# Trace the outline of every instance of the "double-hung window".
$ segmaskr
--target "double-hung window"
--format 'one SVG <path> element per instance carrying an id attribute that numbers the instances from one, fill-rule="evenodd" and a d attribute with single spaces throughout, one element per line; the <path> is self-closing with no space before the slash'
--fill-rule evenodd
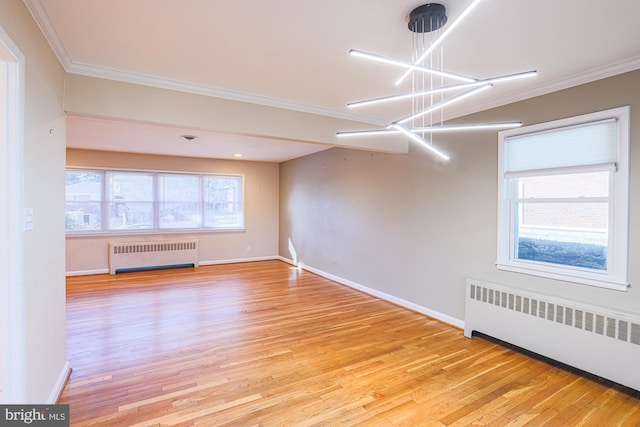
<path id="1" fill-rule="evenodd" d="M 628 240 L 629 106 L 556 121 L 499 132 L 498 268 L 505 270 L 625 291 L 628 286 Z"/>

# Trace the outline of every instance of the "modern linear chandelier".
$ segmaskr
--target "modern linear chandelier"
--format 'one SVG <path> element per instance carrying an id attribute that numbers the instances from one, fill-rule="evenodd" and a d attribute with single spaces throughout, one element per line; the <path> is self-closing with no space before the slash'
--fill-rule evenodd
<path id="1" fill-rule="evenodd" d="M 445 6 L 438 3 L 430 3 L 419 6 L 412 11 L 408 20 L 408 28 L 412 33 L 412 58 L 411 63 L 353 49 L 349 51 L 350 55 L 406 69 L 404 73 L 395 84 L 398 85 L 411 75 L 412 81 L 412 92 L 355 102 L 346 105 L 350 108 L 354 108 L 395 101 L 410 100 L 412 104 L 411 115 L 392 121 L 382 129 L 338 132 L 338 137 L 390 134 L 404 134 L 412 140 L 423 145 L 444 160 L 449 160 L 449 156 L 433 145 L 433 134 L 438 132 L 508 128 L 521 126 L 522 122 L 504 122 L 452 125 L 444 125 L 444 108 L 462 100 L 482 92 L 502 82 L 537 75 L 535 70 L 484 79 L 477 79 L 445 71 L 443 41 L 478 4 L 482 0 L 473 0 L 469 6 L 454 20 L 446 26 L 448 19 Z"/>

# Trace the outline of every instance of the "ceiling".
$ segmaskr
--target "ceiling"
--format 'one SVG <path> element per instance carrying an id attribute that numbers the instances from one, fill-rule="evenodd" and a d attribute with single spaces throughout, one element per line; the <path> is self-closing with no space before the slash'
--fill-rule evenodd
<path id="1" fill-rule="evenodd" d="M 406 92 L 410 87 L 394 87 L 393 83 L 401 74 L 396 67 L 370 62 L 347 55 L 352 48 L 406 61 L 410 61 L 411 33 L 406 26 L 408 13 L 423 2 L 414 0 L 148 0 L 24 0 L 67 72 L 169 88 L 186 88 L 191 92 L 334 117 L 355 120 L 379 126 L 401 117 L 408 106 L 398 104 L 347 110 L 348 102 Z M 444 43 L 446 70 L 480 79 L 537 69 L 537 77 L 498 84 L 473 100 L 447 109 L 445 118 L 456 117 L 640 68 L 639 0 L 535 0 L 483 0 Z M 137 152 L 222 158 L 233 158 L 236 153 L 243 153 L 243 159 L 279 162 L 325 149 L 331 145 L 266 138 L 256 135 L 223 134 L 205 129 L 182 129 L 155 123 L 115 123 L 103 118 L 70 116 L 68 126 L 68 146 L 81 148 L 132 151 L 131 145 L 123 142 L 135 138 Z M 443 0 L 451 23 L 472 0 Z M 172 144 L 182 134 L 197 134 L 199 143 Z"/>

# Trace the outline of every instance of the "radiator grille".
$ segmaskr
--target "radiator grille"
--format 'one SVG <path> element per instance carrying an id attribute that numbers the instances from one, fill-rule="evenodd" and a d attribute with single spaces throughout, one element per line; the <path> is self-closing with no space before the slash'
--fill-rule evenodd
<path id="1" fill-rule="evenodd" d="M 602 313 L 592 310 L 546 301 L 541 298 L 535 298 L 497 290 L 476 284 L 470 284 L 469 289 L 469 298 L 478 301 L 543 319 L 560 324 L 570 328 L 575 328 L 640 346 L 640 324 L 608 313 Z"/>
<path id="2" fill-rule="evenodd" d="M 198 243 L 198 239 L 181 239 L 179 240 L 155 241 L 113 242 L 109 244 L 109 269 L 111 274 L 123 271 L 129 271 L 133 269 L 139 269 L 162 268 L 180 266 L 188 266 L 199 267 L 199 262 Z"/>
<path id="3" fill-rule="evenodd" d="M 193 250 L 197 249 L 197 241 L 183 241 L 179 242 L 141 243 L 130 244 L 132 243 L 117 244 L 113 244 L 113 254 L 131 254 L 136 253 L 159 252 Z"/>

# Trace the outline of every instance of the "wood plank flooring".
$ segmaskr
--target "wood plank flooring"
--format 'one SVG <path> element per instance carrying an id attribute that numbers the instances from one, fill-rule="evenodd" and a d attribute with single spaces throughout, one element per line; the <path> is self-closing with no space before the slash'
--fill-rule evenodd
<path id="1" fill-rule="evenodd" d="M 481 339 L 466 339 L 458 329 L 276 261 L 269 261 L 174 270 L 67 278 L 68 355 L 73 371 L 59 403 L 70 404 L 71 425 L 148 426 L 332 426 L 361 425 L 384 426 L 640 426 L 640 393 L 625 393 Z"/>

